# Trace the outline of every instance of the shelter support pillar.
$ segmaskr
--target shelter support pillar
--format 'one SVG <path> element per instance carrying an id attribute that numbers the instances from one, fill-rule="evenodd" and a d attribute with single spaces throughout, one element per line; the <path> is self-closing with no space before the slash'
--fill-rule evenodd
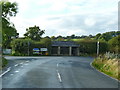
<path id="1" fill-rule="evenodd" d="M 79 56 L 80 55 L 79 48 L 78 46 L 77 51 L 77 55 Z"/>
<path id="2" fill-rule="evenodd" d="M 60 55 L 60 47 L 58 47 L 58 55 Z"/>
<path id="3" fill-rule="evenodd" d="M 69 54 L 71 57 L 72 53 L 72 47 L 69 47 Z"/>

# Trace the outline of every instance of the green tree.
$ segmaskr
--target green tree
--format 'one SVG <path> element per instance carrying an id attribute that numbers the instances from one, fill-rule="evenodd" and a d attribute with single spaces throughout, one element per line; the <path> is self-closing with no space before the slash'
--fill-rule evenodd
<path id="1" fill-rule="evenodd" d="M 101 40 L 105 41 L 109 41 L 112 37 L 109 33 L 103 33 L 100 37 Z"/>
<path id="2" fill-rule="evenodd" d="M 41 37 L 45 32 L 45 30 L 42 30 L 38 27 L 40 26 L 33 26 L 35 27 L 30 27 L 25 30 L 28 31 L 24 34 L 25 38 L 31 38 L 29 39 L 38 41 L 42 38 Z"/>
<path id="3" fill-rule="evenodd" d="M 98 33 L 95 37 L 96 40 L 98 40 L 101 35 L 101 33 Z"/>
<path id="4" fill-rule="evenodd" d="M 120 53 L 120 35 L 116 37 L 115 37 L 108 41 L 109 47 L 109 49 L 111 52 Z"/>
<path id="5" fill-rule="evenodd" d="M 47 37 L 43 38 L 39 41 L 46 47 L 51 47 L 51 39 L 49 38 L 45 38 Z"/>
<path id="6" fill-rule="evenodd" d="M 58 36 L 57 37 L 56 41 L 64 41 L 64 38 L 60 35 Z"/>
<path id="7" fill-rule="evenodd" d="M 12 54 L 15 55 L 25 56 L 28 55 L 28 50 L 31 52 L 32 52 L 32 50 L 34 46 L 33 45 L 34 43 L 35 42 L 29 39 L 14 39 L 11 43 L 12 50 Z M 30 54 L 31 54 L 31 53 L 30 53 Z"/>
<path id="8" fill-rule="evenodd" d="M 118 31 L 117 30 L 116 35 L 120 35 L 120 31 Z"/>
<path id="9" fill-rule="evenodd" d="M 43 48 L 47 48 L 48 49 L 48 53 L 51 54 L 51 45 L 52 43 L 50 38 L 42 38 L 40 42 L 42 44 Z"/>
<path id="10" fill-rule="evenodd" d="M 12 52 L 13 55 L 26 56 L 28 55 L 28 51 L 29 51 L 29 55 L 33 55 L 33 48 L 48 48 L 48 53 L 50 53 L 51 49 L 51 39 L 47 38 L 43 38 L 39 41 L 35 41 L 28 39 L 15 39 L 11 42 Z"/>
<path id="11" fill-rule="evenodd" d="M 112 32 L 107 32 L 100 35 L 101 34 L 97 34 L 95 38 L 97 41 L 98 39 L 104 41 L 108 41 L 114 37 L 118 36 L 119 34 L 120 36 L 120 31 L 110 31 Z"/>
<path id="12" fill-rule="evenodd" d="M 76 37 L 75 34 L 73 34 L 70 36 L 72 40 L 73 39 Z"/>
<path id="13" fill-rule="evenodd" d="M 89 55 L 95 55 L 97 52 L 97 41 L 96 40 L 88 39 L 82 39 L 84 40 L 76 41 L 78 45 L 79 43 L 80 45 L 80 53 L 85 54 L 85 53 Z M 107 43 L 106 42 L 102 42 L 100 41 L 99 49 L 100 47 L 99 51 L 100 49 L 100 53 L 105 53 L 107 50 Z"/>
<path id="14" fill-rule="evenodd" d="M 57 38 L 55 36 L 51 36 L 51 40 L 55 41 L 54 40 Z"/>
<path id="15" fill-rule="evenodd" d="M 6 1 L 0 1 L 0 5 L 2 6 L 2 39 L 3 41 L 2 45 L 3 43 L 3 48 L 9 48 L 10 47 L 10 43 L 13 37 L 14 38 L 18 37 L 19 34 L 18 34 L 16 29 L 15 28 L 14 24 L 10 22 L 10 17 L 15 16 L 16 16 L 17 12 L 17 8 L 18 10 L 17 5 L 15 2 L 13 3 Z"/>
<path id="16" fill-rule="evenodd" d="M 15 3 L 7 2 L 9 1 L 5 2 L 7 1 L 0 1 L 0 3 L 2 6 L 2 17 L 7 18 L 11 17 L 12 16 L 16 16 L 17 12 L 18 7 L 17 9 L 17 3 L 13 2 Z"/>

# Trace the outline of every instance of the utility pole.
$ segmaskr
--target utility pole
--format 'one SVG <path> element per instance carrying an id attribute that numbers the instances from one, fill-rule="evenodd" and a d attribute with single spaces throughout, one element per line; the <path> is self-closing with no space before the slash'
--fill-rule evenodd
<path id="1" fill-rule="evenodd" d="M 28 40 L 28 57 L 29 55 L 29 48 L 30 42 Z"/>
<path id="2" fill-rule="evenodd" d="M 99 54 L 99 40 L 97 43 L 97 57 Z"/>

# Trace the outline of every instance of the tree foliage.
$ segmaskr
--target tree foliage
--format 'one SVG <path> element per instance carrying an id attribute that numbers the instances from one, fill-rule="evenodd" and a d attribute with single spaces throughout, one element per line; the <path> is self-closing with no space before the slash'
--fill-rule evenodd
<path id="1" fill-rule="evenodd" d="M 45 32 L 45 30 L 42 30 L 38 27 L 40 26 L 33 26 L 35 27 L 30 27 L 26 29 L 27 32 L 23 35 L 27 38 L 31 38 L 29 39 L 34 40 L 38 41 L 42 38 L 41 37 Z"/>
<path id="2" fill-rule="evenodd" d="M 98 53 L 97 52 L 97 41 L 95 40 L 87 39 L 83 39 L 85 40 L 76 41 L 79 45 L 80 43 L 80 53 L 85 54 L 85 53 L 89 55 L 92 54 L 90 55 Z M 100 50 L 99 52 L 101 53 L 105 53 L 107 50 L 107 43 L 105 42 L 100 42 L 99 49 L 100 47 L 99 51 Z"/>
<path id="3" fill-rule="evenodd" d="M 54 41 L 56 39 L 55 36 L 51 36 L 51 40 Z"/>
<path id="4" fill-rule="evenodd" d="M 9 48 L 10 47 L 10 43 L 12 39 L 13 38 L 17 38 L 19 34 L 18 35 L 17 31 L 14 26 L 11 26 L 9 22 L 5 19 L 3 17 L 2 22 L 2 37 L 3 41 L 2 45 L 3 43 L 3 48 Z"/>
<path id="5" fill-rule="evenodd" d="M 29 54 L 32 55 L 33 55 L 33 48 L 48 48 L 48 53 L 50 53 L 51 49 L 51 39 L 47 38 L 42 38 L 41 41 L 34 41 L 30 39 L 16 39 L 11 42 L 12 52 L 13 55 L 17 55 L 22 56 L 20 55 L 25 56 L 29 55 L 28 54 L 28 53 L 28 49 L 30 53 Z"/>
<path id="6" fill-rule="evenodd" d="M 102 33 L 98 33 L 95 37 L 96 41 L 97 40 L 100 38 L 101 34 Z"/>
<path id="7" fill-rule="evenodd" d="M 19 34 L 18 34 L 16 29 L 15 28 L 14 24 L 10 22 L 10 17 L 15 16 L 16 16 L 17 10 L 17 4 L 16 3 L 12 3 L 7 1 L 8 2 L 4 1 L 0 1 L 0 5 L 2 6 L 2 37 L 3 41 L 2 45 L 3 43 L 3 48 L 9 48 L 10 47 L 10 43 L 13 37 L 15 38 L 18 37 Z"/>
<path id="8" fill-rule="evenodd" d="M 96 41 L 97 40 L 108 41 L 114 37 L 118 36 L 119 34 L 120 36 L 120 31 L 110 31 L 112 32 L 108 32 L 101 34 L 100 33 L 95 36 Z"/>
<path id="9" fill-rule="evenodd" d="M 17 9 L 17 3 L 16 2 L 12 3 L 7 1 L 8 2 L 4 1 L 0 1 L 0 3 L 2 6 L 2 17 L 7 18 L 10 16 L 11 17 L 12 16 L 16 16 L 16 15 L 18 11 L 17 12 L 18 7 Z"/>
<path id="10" fill-rule="evenodd" d="M 28 49 L 30 46 L 31 48 L 31 46 L 33 42 L 32 40 L 26 39 L 16 39 L 11 42 L 12 52 L 13 55 L 28 55 Z M 29 43 L 29 47 L 28 46 Z"/>
<path id="11" fill-rule="evenodd" d="M 115 37 L 108 41 L 109 47 L 109 49 L 111 52 L 120 53 L 120 35 L 116 37 Z"/>

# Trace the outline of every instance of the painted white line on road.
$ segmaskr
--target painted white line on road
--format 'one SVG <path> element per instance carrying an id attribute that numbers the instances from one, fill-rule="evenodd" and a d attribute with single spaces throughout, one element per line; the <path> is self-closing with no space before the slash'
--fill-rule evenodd
<path id="1" fill-rule="evenodd" d="M 59 67 L 59 64 L 57 64 L 57 67 Z"/>
<path id="2" fill-rule="evenodd" d="M 101 72 L 95 68 L 94 68 L 92 64 L 94 62 L 91 62 L 90 65 L 91 67 L 100 73 L 114 80 L 115 80 L 120 83 L 120 81 L 112 77 L 111 77 L 108 75 L 102 72 Z"/>
<path id="3" fill-rule="evenodd" d="M 10 74 L 12 76 L 15 74 Z"/>
<path id="4" fill-rule="evenodd" d="M 15 71 L 17 73 L 20 71 Z"/>
<path id="5" fill-rule="evenodd" d="M 17 67 L 19 65 L 17 64 L 13 66 Z"/>
<path id="6" fill-rule="evenodd" d="M 6 71 L 0 75 L 0 77 L 1 77 L 11 70 L 11 67 L 10 67 L 6 70 L 8 71 Z"/>
<path id="7" fill-rule="evenodd" d="M 28 62 L 30 61 L 25 61 Z"/>
<path id="8" fill-rule="evenodd" d="M 62 81 L 60 74 L 58 72 L 58 77 L 60 81 L 61 83 Z"/>
<path id="9" fill-rule="evenodd" d="M 24 64 L 22 63 L 24 62 L 20 63 L 20 64 Z"/>
<path id="10" fill-rule="evenodd" d="M 59 72 L 58 73 L 58 69 L 57 71 L 56 69 L 58 77 L 60 84 L 62 81 L 61 76 Z"/>

